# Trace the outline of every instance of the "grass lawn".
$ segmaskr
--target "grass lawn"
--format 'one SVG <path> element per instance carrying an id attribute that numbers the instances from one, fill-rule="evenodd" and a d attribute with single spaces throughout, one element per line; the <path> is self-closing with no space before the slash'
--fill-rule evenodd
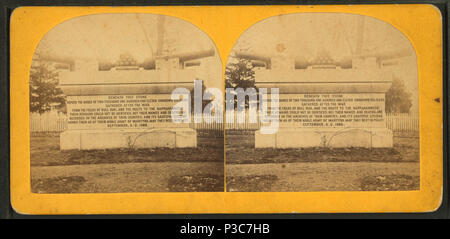
<path id="1" fill-rule="evenodd" d="M 90 164 L 114 163 L 149 162 L 223 162 L 224 149 L 223 144 L 223 137 L 217 136 L 206 136 L 198 137 L 198 148 L 166 148 L 144 149 L 124 149 L 92 150 L 73 150 L 59 151 L 59 136 L 41 135 L 41 136 L 31 136 L 31 166 L 52 166 L 67 165 Z"/>
<path id="2" fill-rule="evenodd" d="M 419 162 L 419 137 L 394 136 L 394 148 L 324 148 L 320 147 L 314 148 L 301 148 L 283 149 L 261 148 L 254 148 L 254 134 L 227 134 L 226 139 L 226 164 L 247 164 L 270 163 L 316 162 Z"/>

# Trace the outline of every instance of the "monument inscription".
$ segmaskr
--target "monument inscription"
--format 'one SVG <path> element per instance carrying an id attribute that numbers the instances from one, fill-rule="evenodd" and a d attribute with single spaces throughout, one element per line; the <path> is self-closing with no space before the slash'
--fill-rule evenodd
<path id="1" fill-rule="evenodd" d="M 67 103 L 68 125 L 69 129 L 107 129 L 136 128 L 175 127 L 187 127 L 185 123 L 173 123 L 171 116 L 171 111 L 174 105 L 181 100 L 172 100 L 168 94 L 143 95 L 102 95 L 68 96 Z"/>
<path id="2" fill-rule="evenodd" d="M 375 127 L 380 128 L 385 127 L 385 99 L 384 94 L 378 93 L 364 94 L 360 93 L 348 94 L 336 94 L 281 94 L 279 97 L 279 106 L 278 110 L 279 116 L 279 123 L 280 127 L 344 127 L 360 128 Z"/>

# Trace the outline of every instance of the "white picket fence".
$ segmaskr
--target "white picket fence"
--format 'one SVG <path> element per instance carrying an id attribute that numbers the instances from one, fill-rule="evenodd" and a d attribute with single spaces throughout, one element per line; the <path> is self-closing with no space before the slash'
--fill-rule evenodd
<path id="1" fill-rule="evenodd" d="M 51 112 L 42 114 L 34 113 L 30 114 L 30 126 L 31 132 L 43 132 L 47 133 L 52 132 L 61 132 L 67 129 L 67 116 L 62 113 Z M 395 132 L 419 132 L 419 119 L 418 114 L 386 114 L 386 120 L 387 128 L 388 128 Z M 228 130 L 256 130 L 260 128 L 260 123 L 249 123 L 248 114 L 245 123 L 226 123 L 224 124 L 215 122 L 213 123 L 208 123 L 204 121 L 201 123 L 190 123 L 190 127 L 197 130 L 206 131 L 223 131 L 223 127 Z"/>
<path id="2" fill-rule="evenodd" d="M 42 114 L 36 113 L 31 113 L 30 116 L 30 130 L 32 133 L 37 132 L 43 132 L 47 133 L 54 132 L 61 132 L 67 129 L 67 118 L 66 114 L 60 113 L 53 111 Z"/>
<path id="3" fill-rule="evenodd" d="M 388 128 L 395 132 L 418 132 L 419 130 L 419 114 L 417 113 L 395 113 L 393 114 L 387 114 L 386 117 L 386 124 L 387 128 Z"/>
<path id="4" fill-rule="evenodd" d="M 214 122 L 216 121 L 212 118 L 208 119 L 208 121 L 203 120 L 201 123 L 194 123 L 194 116 L 192 116 L 191 119 L 190 128 L 195 129 L 199 131 L 208 131 L 223 132 L 224 128 L 223 129 L 223 124 L 219 122 Z"/>

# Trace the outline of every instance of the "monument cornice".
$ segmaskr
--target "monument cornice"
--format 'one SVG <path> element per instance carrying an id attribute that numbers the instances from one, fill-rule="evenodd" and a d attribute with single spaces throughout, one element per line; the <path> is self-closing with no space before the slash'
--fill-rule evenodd
<path id="1" fill-rule="evenodd" d="M 143 94 L 171 94 L 174 89 L 179 88 L 184 88 L 190 90 L 194 89 L 193 83 L 179 82 L 167 82 L 163 83 L 139 83 L 129 84 L 125 83 L 115 84 L 65 84 L 60 86 L 64 94 L 68 96 L 75 95 L 120 95 Z"/>
<path id="2" fill-rule="evenodd" d="M 196 78 L 197 72 L 193 69 L 186 69 L 180 70 L 176 69 L 166 70 L 121 70 L 99 71 L 73 71 L 61 72 L 59 73 L 60 81 L 60 85 L 76 85 L 99 84 L 135 84 L 168 83 L 189 82 L 193 83 Z"/>
<path id="3" fill-rule="evenodd" d="M 62 72 L 60 75 L 60 86 L 65 95 L 108 95 L 147 94 L 171 94 L 174 89 L 179 88 L 185 88 L 189 90 L 193 90 L 193 83 L 196 78 L 196 74 L 195 70 L 175 70 L 171 71 L 159 70 L 139 70 L 133 71 L 129 70 L 117 71 L 113 70 L 109 71 Z"/>
<path id="4" fill-rule="evenodd" d="M 261 88 L 278 88 L 280 94 L 285 94 L 308 93 L 312 94 L 315 93 L 384 93 L 388 91 L 391 85 L 391 81 L 377 81 L 373 82 L 275 82 L 255 82 L 256 87 Z"/>
<path id="5" fill-rule="evenodd" d="M 392 72 L 378 68 L 358 69 L 342 69 L 339 68 L 335 69 L 295 69 L 297 70 L 292 69 L 284 70 L 286 69 L 270 70 L 264 69 L 255 71 L 255 78 L 258 83 L 268 82 L 287 82 L 296 83 L 300 82 L 311 83 L 315 83 L 324 82 L 329 83 L 338 82 L 336 83 L 345 82 L 388 82 L 392 81 Z"/>

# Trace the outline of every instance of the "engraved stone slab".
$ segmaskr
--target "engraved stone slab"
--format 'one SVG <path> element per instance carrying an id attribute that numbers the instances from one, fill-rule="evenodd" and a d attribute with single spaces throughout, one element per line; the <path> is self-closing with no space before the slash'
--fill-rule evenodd
<path id="1" fill-rule="evenodd" d="M 68 126 L 68 130 L 97 129 L 122 129 L 145 128 L 160 128 L 189 127 L 188 123 L 173 123 L 171 116 L 171 111 L 174 105 L 181 100 L 171 100 L 170 94 L 154 94 L 142 95 L 94 95 L 72 96 L 67 96 L 67 104 Z"/>
<path id="2" fill-rule="evenodd" d="M 339 93 L 335 94 L 279 94 L 279 123 L 280 127 L 308 128 L 322 128 L 326 127 L 337 128 L 384 128 L 386 124 L 385 121 L 385 94 L 381 93 L 374 93 L 364 94 L 360 93 L 348 94 L 350 93 L 342 94 Z"/>

